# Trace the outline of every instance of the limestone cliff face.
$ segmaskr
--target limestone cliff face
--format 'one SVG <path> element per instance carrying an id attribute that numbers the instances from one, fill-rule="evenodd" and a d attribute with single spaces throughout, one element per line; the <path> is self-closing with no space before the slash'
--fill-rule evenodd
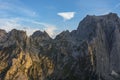
<path id="1" fill-rule="evenodd" d="M 64 31 L 58 35 L 57 35 L 55 39 L 50 38 L 50 36 L 44 31 L 45 32 L 38 31 L 34 32 L 29 38 L 26 34 L 26 32 L 14 29 L 8 33 L 4 30 L 0 30 L 0 79 L 5 80 L 119 80 L 120 78 L 120 43 L 119 45 L 120 37 L 120 18 L 114 13 L 110 13 L 110 14 L 99 16 L 92 16 L 88 15 L 80 22 L 78 27 L 77 30 L 73 30 L 72 32 L 66 31 Z"/>
<path id="2" fill-rule="evenodd" d="M 54 69 L 54 67 L 53 60 L 51 59 L 47 56 L 40 54 L 39 53 L 39 49 L 37 49 L 35 45 L 33 43 L 34 41 L 35 43 L 34 39 L 32 42 L 31 39 L 27 37 L 26 33 L 23 31 L 15 30 L 15 29 L 11 31 L 12 32 L 7 33 L 3 30 L 1 30 L 1 36 L 0 34 L 1 39 L 1 43 L 0 44 L 1 44 L 0 57 L 0 79 L 5 80 L 44 80 L 48 75 L 52 74 L 52 73 Z M 31 46 L 33 45 L 34 45 L 35 46 Z"/>

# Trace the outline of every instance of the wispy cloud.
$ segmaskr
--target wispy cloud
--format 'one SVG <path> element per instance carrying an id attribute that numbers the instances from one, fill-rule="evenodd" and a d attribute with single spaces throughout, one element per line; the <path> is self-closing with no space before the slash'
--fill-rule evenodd
<path id="1" fill-rule="evenodd" d="M 120 11 L 119 10 L 120 6 L 120 2 L 119 2 L 115 5 L 114 6 L 112 10 L 118 14 L 119 17 L 120 15 Z"/>
<path id="2" fill-rule="evenodd" d="M 61 13 L 57 13 L 57 15 L 61 16 L 64 20 L 68 20 L 72 19 L 75 15 L 75 12 L 59 12 Z"/>
<path id="3" fill-rule="evenodd" d="M 100 1 L 96 0 L 91 0 L 91 3 L 88 2 L 88 0 L 80 0 L 76 1 L 76 4 L 79 9 L 80 9 L 78 13 L 81 13 L 79 14 L 84 13 L 86 16 L 87 14 L 94 15 L 102 15 L 107 14 L 112 11 L 113 7 L 113 3 L 114 4 L 112 0 L 98 0 Z M 115 1 L 114 0 L 114 2 L 115 2 Z"/>
<path id="4" fill-rule="evenodd" d="M 45 30 L 50 36 L 54 38 L 55 37 L 57 33 L 56 34 L 57 27 L 53 25 L 49 25 L 47 24 L 45 28 Z"/>
<path id="5" fill-rule="evenodd" d="M 6 15 L 14 16 L 13 15 L 14 12 L 16 15 L 22 15 L 26 16 L 33 17 L 37 16 L 37 13 L 33 10 L 29 8 L 28 8 L 24 5 L 21 3 L 22 4 L 18 3 L 14 4 L 16 3 L 12 3 L 12 0 L 11 3 L 4 1 L 0 1 L 0 12 L 4 12 L 5 14 L 1 14 L 1 16 L 6 14 Z"/>
<path id="6" fill-rule="evenodd" d="M 120 7 L 120 3 L 119 3 L 115 5 L 115 9 L 119 7 Z"/>
<path id="7" fill-rule="evenodd" d="M 19 24 L 17 24 L 17 19 L 6 19 L 2 18 L 4 19 L 0 19 L 0 28 L 2 29 L 6 29 L 4 30 L 8 31 L 15 28 L 20 28 L 21 25 Z"/>
<path id="8" fill-rule="evenodd" d="M 43 32 L 45 30 L 51 37 L 55 37 L 57 34 L 57 26 L 55 25 L 50 24 L 36 21 L 27 19 L 21 19 L 21 20 L 26 22 L 30 22 L 32 25 L 38 27 L 34 30 L 33 28 L 34 31 L 31 32 L 34 32 L 36 30 L 40 30 L 37 28 L 40 28 Z M 28 29 L 32 29 L 30 28 L 26 28 L 26 30 Z M 28 30 L 28 32 L 29 32 L 29 31 Z"/>
<path id="9" fill-rule="evenodd" d="M 45 31 L 44 30 L 50 35 L 50 36 L 54 38 L 57 34 L 56 29 L 57 31 L 57 27 L 54 25 L 53 25 L 46 23 L 36 21 L 23 18 L 9 18 L 11 19 L 5 18 L 1 18 L 0 21 L 0 29 L 5 29 L 7 32 L 13 29 L 25 30 L 26 31 L 28 36 L 32 35 L 34 31 L 35 32 L 37 30 Z M 30 24 L 27 24 L 28 23 Z"/>
<path id="10" fill-rule="evenodd" d="M 56 26 L 46 23 L 33 20 L 31 18 L 39 16 L 35 11 L 27 7 L 21 2 L 19 1 L 21 0 L 12 0 L 14 1 L 8 0 L 0 0 L 0 29 L 6 29 L 4 30 L 9 31 L 15 28 L 16 29 L 23 30 L 27 31 L 28 36 L 33 35 L 31 34 L 37 30 L 41 30 L 42 31 L 46 30 L 47 33 L 52 37 L 54 37 L 56 34 L 56 30 L 57 30 Z M 29 20 L 28 18 L 29 16 Z"/>

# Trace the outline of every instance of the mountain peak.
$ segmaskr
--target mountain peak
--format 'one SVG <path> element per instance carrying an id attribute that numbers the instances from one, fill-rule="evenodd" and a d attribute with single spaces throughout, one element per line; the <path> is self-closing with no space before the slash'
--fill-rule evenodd
<path id="1" fill-rule="evenodd" d="M 37 31 L 35 31 L 32 35 L 32 37 L 36 37 L 45 36 L 49 37 L 48 33 L 45 31 L 43 32 L 39 30 Z"/>
<path id="2" fill-rule="evenodd" d="M 87 15 L 80 23 L 77 30 L 70 32 L 68 30 L 64 31 L 58 35 L 57 35 L 55 39 L 51 39 L 47 33 L 47 32 L 38 31 L 34 32 L 32 36 L 28 37 L 26 36 L 26 32 L 19 30 L 14 29 L 11 31 L 7 33 L 3 30 L 0 30 L 0 79 L 5 80 L 23 80 L 23 78 L 27 80 L 29 79 L 36 80 L 89 80 L 120 80 L 120 27 L 120 21 L 118 16 L 114 13 L 110 13 L 106 15 L 97 16 L 93 15 Z"/>
<path id="3" fill-rule="evenodd" d="M 97 19 L 103 18 L 112 19 L 117 18 L 118 20 L 119 16 L 115 13 L 109 12 L 111 13 L 109 13 L 105 15 L 95 16 L 97 15 L 88 15 L 83 19 L 92 19 L 90 18 L 94 19 L 92 18 Z"/>
<path id="4" fill-rule="evenodd" d="M 116 21 L 119 20 L 119 16 L 115 13 L 109 13 L 109 14 L 100 16 L 98 17 L 106 18 L 104 19 Z"/>
<path id="5" fill-rule="evenodd" d="M 43 32 L 39 30 L 35 32 L 34 32 L 31 37 L 34 38 L 41 40 L 50 40 L 51 38 L 46 31 Z"/>
<path id="6" fill-rule="evenodd" d="M 115 13 L 110 12 L 109 14 L 105 15 L 106 16 L 117 17 L 119 16 Z"/>

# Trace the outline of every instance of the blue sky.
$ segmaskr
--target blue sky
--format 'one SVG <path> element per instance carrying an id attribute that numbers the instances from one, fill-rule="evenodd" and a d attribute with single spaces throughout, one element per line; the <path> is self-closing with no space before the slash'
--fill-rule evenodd
<path id="1" fill-rule="evenodd" d="M 0 0 L 0 28 L 2 29 L 6 29 L 4 30 L 9 31 L 14 28 L 22 30 L 26 30 L 28 35 L 31 35 L 34 31 L 39 30 L 43 31 L 46 30 L 51 37 L 53 37 L 57 34 L 64 30 L 73 30 L 77 28 L 79 23 L 87 14 L 92 15 L 102 15 L 111 12 L 118 13 L 116 14 L 120 15 L 120 0 L 82 0 Z"/>

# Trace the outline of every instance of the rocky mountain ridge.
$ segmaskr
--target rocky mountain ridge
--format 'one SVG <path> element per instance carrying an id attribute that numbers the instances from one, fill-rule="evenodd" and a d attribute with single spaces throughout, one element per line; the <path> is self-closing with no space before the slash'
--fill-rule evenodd
<path id="1" fill-rule="evenodd" d="M 13 29 L 13 30 L 7 33 L 5 30 L 0 30 L 0 79 L 5 80 L 119 80 L 120 78 L 120 43 L 119 45 L 120 37 L 120 18 L 114 13 L 108 13 L 110 14 L 99 16 L 92 15 L 94 16 L 87 15 L 87 16 L 80 22 L 78 27 L 77 30 L 73 30 L 72 32 L 66 31 L 64 31 L 58 35 L 57 35 L 55 39 L 50 38 L 50 36 L 44 31 L 45 32 L 38 31 L 34 32 L 30 37 L 27 36 L 25 31 Z"/>

